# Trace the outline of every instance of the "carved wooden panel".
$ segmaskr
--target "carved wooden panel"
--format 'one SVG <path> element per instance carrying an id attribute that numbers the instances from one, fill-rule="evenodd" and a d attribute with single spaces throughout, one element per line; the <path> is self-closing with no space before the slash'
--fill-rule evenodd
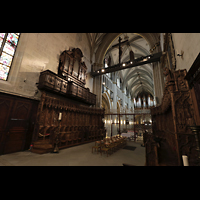
<path id="1" fill-rule="evenodd" d="M 84 62 L 82 62 L 82 58 L 83 56 L 82 52 L 79 48 L 75 48 L 71 50 L 66 50 L 62 52 L 59 59 L 58 74 L 61 76 L 66 77 L 67 81 L 72 75 L 80 84 L 81 85 L 85 85 L 86 83 L 86 74 L 87 68 Z"/>
<path id="2" fill-rule="evenodd" d="M 151 109 L 152 119 L 152 128 L 154 137 L 157 137 L 163 141 L 165 141 L 169 147 L 169 153 L 173 151 L 176 155 L 175 157 L 177 158 L 176 162 L 178 165 L 182 165 L 182 155 L 188 155 L 190 165 L 196 165 L 194 159 L 198 160 L 198 154 L 197 150 L 195 151 L 196 146 L 195 141 L 195 137 L 189 127 L 190 126 L 195 124 L 194 111 L 193 103 L 189 89 L 187 81 L 185 79 L 186 74 L 186 70 L 179 70 L 172 73 L 168 68 L 168 72 L 165 72 L 165 75 L 169 77 L 166 80 L 162 102 L 160 106 Z M 152 148 L 150 144 L 146 148 Z"/>
<path id="3" fill-rule="evenodd" d="M 70 74 L 68 77 L 68 79 L 66 79 L 57 75 L 49 70 L 47 70 L 40 73 L 39 82 L 38 88 L 42 90 L 46 90 L 59 94 L 61 94 L 66 97 L 76 99 L 85 103 L 87 103 L 91 105 L 95 105 L 96 101 L 96 95 L 90 92 L 89 89 L 90 88 L 85 88 L 83 84 L 77 79 L 73 78 Z"/>
<path id="4" fill-rule="evenodd" d="M 37 116 L 37 120 L 34 132 L 33 142 L 38 148 L 38 144 L 40 144 L 40 149 L 33 147 L 33 151 L 39 153 L 43 153 L 47 152 L 45 146 L 47 143 L 51 145 L 51 151 L 55 143 L 55 131 L 59 129 L 59 148 L 64 148 L 75 145 L 99 139 L 105 138 L 105 132 L 104 125 L 102 119 L 104 116 L 104 110 L 97 108 L 92 108 L 88 106 L 61 96 L 51 93 L 43 91 L 41 101 L 38 107 Z M 62 113 L 62 119 L 59 125 L 58 117 L 60 112 Z"/>
<path id="5" fill-rule="evenodd" d="M 5 128 L 7 125 L 8 120 L 10 113 L 10 109 L 11 111 L 13 101 L 9 98 L 3 97 L 5 96 L 0 96 L 0 113 L 1 111 L 0 118 L 0 132 L 2 132 Z"/>

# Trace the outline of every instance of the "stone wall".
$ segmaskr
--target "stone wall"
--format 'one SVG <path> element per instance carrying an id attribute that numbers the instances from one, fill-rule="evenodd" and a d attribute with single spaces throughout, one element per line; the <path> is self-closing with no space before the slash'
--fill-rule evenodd
<path id="1" fill-rule="evenodd" d="M 38 83 L 39 77 L 40 72 L 48 69 L 56 73 L 59 62 L 59 56 L 62 51 L 67 50 L 71 47 L 80 48 L 82 51 L 84 56 L 83 60 L 88 68 L 87 72 L 91 72 L 91 65 L 89 61 L 90 55 L 90 51 L 86 34 L 84 33 L 21 33 L 21 34 L 17 48 L 8 79 L 8 81 L 0 81 L 0 91 L 2 92 L 14 94 L 27 97 L 34 99 L 40 99 L 40 92 L 36 92 L 37 88 L 36 83 Z M 91 77 L 88 77 L 86 84 L 86 87 L 89 87 L 91 92 L 93 92 L 93 81 Z"/>
<path id="2" fill-rule="evenodd" d="M 200 33 L 172 33 L 172 36 L 175 50 L 176 60 L 176 69 L 187 69 L 187 71 L 189 70 L 197 56 L 200 51 Z M 180 55 L 182 50 L 184 52 L 183 57 L 181 57 L 177 56 L 178 52 Z"/>

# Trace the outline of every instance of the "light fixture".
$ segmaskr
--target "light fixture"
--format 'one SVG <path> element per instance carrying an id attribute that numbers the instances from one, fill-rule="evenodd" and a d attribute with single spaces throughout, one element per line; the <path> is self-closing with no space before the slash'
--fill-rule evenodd
<path id="1" fill-rule="evenodd" d="M 122 66 L 125 66 L 126 64 L 124 62 Z"/>
<path id="2" fill-rule="evenodd" d="M 103 72 L 106 70 L 104 69 L 100 70 Z"/>
<path id="3" fill-rule="evenodd" d="M 178 53 L 177 51 L 177 56 L 181 57 L 182 59 L 183 57 L 184 51 L 181 50 L 181 53 Z"/>
<path id="4" fill-rule="evenodd" d="M 99 73 L 99 71 L 96 72 Z"/>
<path id="5" fill-rule="evenodd" d="M 130 64 L 134 63 L 132 62 L 131 60 Z"/>

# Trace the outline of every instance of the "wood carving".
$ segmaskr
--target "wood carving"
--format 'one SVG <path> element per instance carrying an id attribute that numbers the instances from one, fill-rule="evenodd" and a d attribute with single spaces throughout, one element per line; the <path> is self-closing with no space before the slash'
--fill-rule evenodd
<path id="1" fill-rule="evenodd" d="M 171 71 L 168 67 L 165 67 L 164 70 L 163 74 L 166 76 L 166 81 L 165 86 L 167 86 L 167 84 L 168 84 L 172 81 L 174 80 L 173 75 Z"/>
<path id="2" fill-rule="evenodd" d="M 104 138 L 105 134 L 104 123 L 101 121 L 104 116 L 104 110 L 97 108 L 92 108 L 86 105 L 71 100 L 62 96 L 48 92 L 44 91 L 42 93 L 42 98 L 38 108 L 37 122 L 36 123 L 33 140 L 32 142 L 34 143 L 32 151 L 38 153 L 44 153 L 52 151 L 55 143 L 55 130 L 57 130 L 59 125 L 58 120 L 59 113 L 62 112 L 62 119 L 60 125 L 59 148 L 65 148 L 71 146 L 85 143 Z M 88 137 L 89 134 L 92 137 Z"/>
<path id="3" fill-rule="evenodd" d="M 96 95 L 90 92 L 89 88 L 85 88 L 84 84 L 79 79 L 74 77 L 75 76 L 68 75 L 68 79 L 64 78 L 66 77 L 61 77 L 58 75 L 49 70 L 47 70 L 40 73 L 39 82 L 38 88 L 41 90 L 47 90 L 51 92 L 56 93 L 63 96 L 77 100 L 91 105 L 95 105 L 96 103 Z"/>
<path id="4" fill-rule="evenodd" d="M 160 148 L 153 148 L 152 145 L 155 146 L 154 141 L 146 139 L 150 142 L 146 147 L 148 152 L 153 151 L 158 151 L 151 154 L 156 156 L 158 153 L 158 165 L 162 165 L 164 161 L 161 157 L 165 144 L 168 146 L 168 154 L 173 154 L 169 152 L 173 152 L 174 158 L 171 157 L 171 161 L 165 161 L 165 165 L 182 165 L 182 155 L 187 155 L 189 160 L 189 165 L 197 165 L 199 161 L 198 160 L 198 152 L 196 149 L 195 137 L 189 127 L 190 126 L 195 124 L 194 113 L 195 113 L 191 96 L 187 80 L 184 79 L 187 73 L 186 70 L 179 70 L 172 73 L 167 67 L 164 74 L 167 76 L 165 86 L 164 93 L 161 105 L 155 108 L 151 108 L 153 136 L 158 137 L 161 142 Z M 147 165 L 153 164 L 149 162 L 148 153 L 147 155 Z M 161 156 L 159 159 L 159 155 Z M 159 162 L 160 158 L 160 164 Z"/>
<path id="5" fill-rule="evenodd" d="M 83 56 L 82 52 L 79 48 L 75 48 L 71 50 L 66 50 L 62 52 L 59 59 L 58 74 L 59 75 L 64 77 L 68 80 L 69 77 L 70 78 L 69 74 L 70 75 L 76 78 L 81 82 L 78 82 L 84 85 L 86 84 L 86 74 L 87 68 L 84 62 L 82 62 L 82 58 Z"/>
<path id="6" fill-rule="evenodd" d="M 87 68 L 82 60 L 83 55 L 81 50 L 77 48 L 73 48 L 75 49 L 63 51 L 59 57 L 58 75 L 48 70 L 41 72 L 38 87 L 42 91 L 41 100 L 38 109 L 36 122 L 33 139 L 33 147 L 32 152 L 41 153 L 51 152 L 55 145 L 57 138 L 58 140 L 58 147 L 63 148 L 88 142 L 101 139 L 105 136 L 105 129 L 102 120 L 104 117 L 104 109 L 88 107 L 91 105 L 95 105 L 96 101 L 96 95 L 90 92 L 89 88 L 85 88 L 86 80 L 86 74 Z M 59 113 L 62 113 L 62 118 L 61 122 L 58 122 Z M 54 134 L 59 131 L 59 135 Z"/>

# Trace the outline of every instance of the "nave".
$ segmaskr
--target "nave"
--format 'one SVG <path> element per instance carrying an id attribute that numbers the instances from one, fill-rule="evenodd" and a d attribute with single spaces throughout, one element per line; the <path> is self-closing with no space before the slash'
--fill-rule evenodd
<path id="1" fill-rule="evenodd" d="M 108 156 L 108 158 L 106 154 L 98 154 L 95 152 L 92 153 L 92 146 L 94 146 L 95 142 L 85 144 L 64 149 L 60 150 L 59 153 L 36 154 L 29 151 L 25 151 L 8 154 L 2 155 L 0 157 L 0 166 L 123 166 L 124 162 L 126 164 L 137 166 L 145 166 L 145 148 L 141 146 L 141 141 L 135 142 L 131 141 L 127 141 L 127 146 L 133 146 L 137 148 L 134 151 L 125 149 L 120 149 L 114 153 Z"/>

